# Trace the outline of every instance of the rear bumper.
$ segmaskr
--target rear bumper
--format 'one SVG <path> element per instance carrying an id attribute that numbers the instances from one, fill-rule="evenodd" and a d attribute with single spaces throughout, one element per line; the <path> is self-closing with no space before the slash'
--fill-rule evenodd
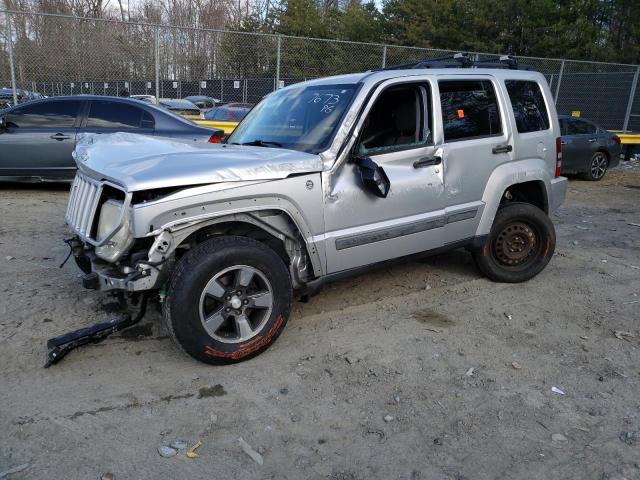
<path id="1" fill-rule="evenodd" d="M 551 189 L 550 193 L 549 204 L 549 213 L 551 213 L 558 209 L 564 202 L 566 198 L 567 184 L 568 183 L 567 178 L 562 176 L 552 179 L 550 182 Z"/>

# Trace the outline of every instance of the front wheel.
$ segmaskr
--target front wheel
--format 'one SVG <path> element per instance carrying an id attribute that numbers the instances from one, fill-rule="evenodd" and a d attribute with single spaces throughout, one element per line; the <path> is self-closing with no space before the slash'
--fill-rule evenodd
<path id="1" fill-rule="evenodd" d="M 513 283 L 522 282 L 532 278 L 543 270 L 550 260 L 554 252 L 556 239 L 554 226 L 548 216 L 540 209 L 528 203 L 513 202 L 500 207 L 496 215 L 490 232 L 484 244 L 472 253 L 476 264 L 483 274 L 493 281 Z"/>
<path id="2" fill-rule="evenodd" d="M 278 337 L 286 325 L 291 310 L 292 288 L 289 273 L 282 259 L 269 247 L 250 238 L 233 236 L 212 238 L 196 246 L 181 259 L 172 275 L 169 289 L 163 311 L 165 321 L 172 338 L 187 353 L 196 359 L 209 364 L 228 364 L 247 360 L 266 350 Z"/>

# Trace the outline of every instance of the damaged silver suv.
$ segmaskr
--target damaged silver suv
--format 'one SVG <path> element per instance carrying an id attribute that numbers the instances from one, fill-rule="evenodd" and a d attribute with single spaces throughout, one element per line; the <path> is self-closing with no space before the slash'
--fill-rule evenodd
<path id="1" fill-rule="evenodd" d="M 386 262 L 465 246 L 484 275 L 497 282 L 525 282 L 545 268 L 555 249 L 555 231 L 549 216 L 565 199 L 566 179 L 559 175 L 561 165 L 560 130 L 552 96 L 542 74 L 517 68 L 509 57 L 492 65 L 475 64 L 461 54 L 449 60 L 428 61 L 384 70 L 319 79 L 294 85 L 271 93 L 251 111 L 223 145 L 200 144 L 121 133 L 82 137 L 74 155 L 79 168 L 71 192 L 65 219 L 75 236 L 69 241 L 78 264 L 86 273 L 83 281 L 86 288 L 122 292 L 142 307 L 135 319 L 127 316 L 49 340 L 49 363 L 54 363 L 74 346 L 97 341 L 141 318 L 147 297 L 159 297 L 170 336 L 193 358 L 216 365 L 242 361 L 261 353 L 273 343 L 287 324 L 294 292 L 301 297 L 313 294 L 325 282 L 360 273 Z"/>

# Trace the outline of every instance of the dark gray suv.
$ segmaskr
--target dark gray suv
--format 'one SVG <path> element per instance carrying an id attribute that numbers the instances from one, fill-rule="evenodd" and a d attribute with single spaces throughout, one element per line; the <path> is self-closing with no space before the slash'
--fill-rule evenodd
<path id="1" fill-rule="evenodd" d="M 579 174 L 588 180 L 597 181 L 602 179 L 609 168 L 617 166 L 621 152 L 621 142 L 619 137 L 613 133 L 585 119 L 568 116 L 559 116 L 562 137 L 562 174 Z"/>

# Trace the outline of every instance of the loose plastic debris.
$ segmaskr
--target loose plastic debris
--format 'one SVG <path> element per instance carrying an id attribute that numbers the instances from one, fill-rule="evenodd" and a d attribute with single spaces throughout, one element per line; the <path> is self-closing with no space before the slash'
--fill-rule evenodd
<path id="1" fill-rule="evenodd" d="M 186 453 L 187 458 L 194 459 L 195 459 L 199 458 L 199 454 L 196 453 L 195 450 L 202 446 L 202 442 L 198 440 Z"/>
<path id="2" fill-rule="evenodd" d="M 554 393 L 561 395 L 565 395 L 565 392 L 562 390 L 554 386 L 552 386 L 551 391 Z"/>
<path id="3" fill-rule="evenodd" d="M 239 437 L 238 442 L 243 451 L 257 463 L 262 466 L 264 461 L 262 455 L 255 450 L 241 437 Z"/>

